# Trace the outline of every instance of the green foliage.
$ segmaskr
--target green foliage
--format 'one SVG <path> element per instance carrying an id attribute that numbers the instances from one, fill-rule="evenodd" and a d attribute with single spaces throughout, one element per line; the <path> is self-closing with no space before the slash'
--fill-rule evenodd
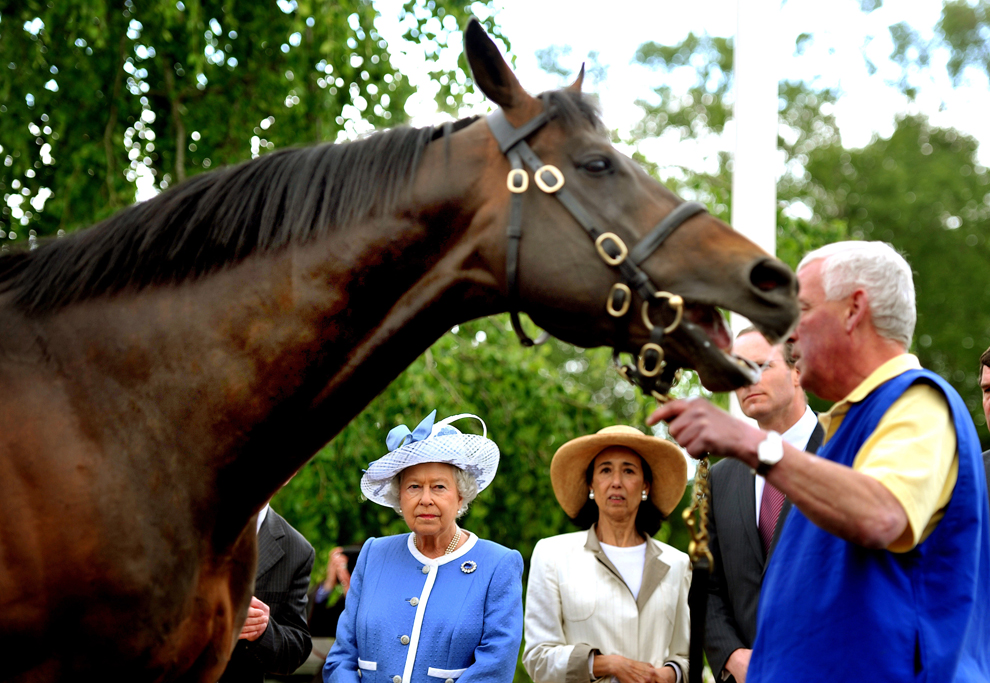
<path id="1" fill-rule="evenodd" d="M 427 47 L 426 59 L 436 67 L 428 70 L 429 78 L 440 86 L 434 98 L 440 111 L 455 115 L 463 102 L 464 95 L 470 91 L 473 83 L 467 61 L 461 50 L 459 30 L 465 25 L 467 18 L 473 11 L 491 37 L 503 43 L 506 53 L 511 46 L 507 38 L 503 36 L 492 15 L 486 17 L 477 15 L 477 10 L 486 8 L 484 4 L 463 0 L 408 0 L 403 7 L 406 19 L 411 20 L 412 26 L 404 35 L 405 40 L 411 43 L 421 43 Z M 445 68 L 441 56 L 452 51 L 458 55 L 455 68 Z"/>
<path id="2" fill-rule="evenodd" d="M 565 87 L 575 80 L 577 76 L 577 71 L 564 67 L 561 63 L 561 58 L 571 55 L 571 46 L 558 46 L 552 45 L 544 49 L 536 51 L 537 60 L 540 68 L 549 74 L 558 76 L 560 80 L 560 87 Z M 583 63 L 585 70 L 585 77 L 583 83 L 583 91 L 588 92 L 589 86 L 603 82 L 607 75 L 607 67 L 600 62 L 598 51 L 589 51 Z"/>
<path id="3" fill-rule="evenodd" d="M 315 582 L 325 574 L 327 553 L 333 546 L 361 542 L 368 537 L 407 532 L 406 524 L 396 512 L 367 501 L 358 502 L 362 469 L 385 453 L 385 434 L 399 423 L 412 427 L 435 407 L 439 418 L 462 412 L 474 413 L 484 419 L 501 453 L 498 474 L 491 486 L 479 495 L 462 521 L 464 527 L 486 538 L 519 550 L 527 562 L 538 539 L 576 530 L 555 501 L 549 478 L 549 465 L 555 451 L 568 440 L 616 423 L 642 425 L 655 404 L 635 391 L 611 369 L 608 349 L 582 350 L 554 340 L 545 345 L 528 349 L 519 345 L 506 315 L 460 325 L 433 345 L 294 477 L 272 504 L 316 546 L 319 559 L 313 575 Z M 682 504 L 656 537 L 686 551 L 688 538 L 680 514 Z M 681 392 L 699 392 L 694 378 L 685 380 Z M 465 420 L 456 427 L 480 433 L 480 425 Z"/>
<path id="4" fill-rule="evenodd" d="M 6 77 L 0 82 L 0 187 L 6 198 L 0 210 L 0 231 L 50 235 L 94 222 L 133 202 L 139 171 L 151 174 L 154 186 L 161 190 L 193 174 L 248 159 L 273 148 L 339 139 L 405 121 L 404 105 L 414 89 L 392 65 L 389 46 L 374 27 L 378 14 L 370 0 L 280 0 L 276 2 L 233 2 L 229 0 L 156 0 L 67 0 L 54 3 L 29 0 L 0 4 L 0 59 Z M 450 31 L 464 24 L 474 5 L 466 0 L 412 0 L 404 6 L 404 15 L 413 25 L 408 38 L 433 48 L 432 59 L 445 47 Z M 7 206 L 10 194 L 21 197 L 19 206 Z M 445 30 L 430 30 L 435 22 Z"/>
<path id="5" fill-rule="evenodd" d="M 905 255 L 915 272 L 918 314 L 914 349 L 923 364 L 949 380 L 965 399 L 977 425 L 983 424 L 977 369 L 979 354 L 990 345 L 990 283 L 984 275 L 990 252 L 990 173 L 976 162 L 977 141 L 953 130 L 932 127 L 924 117 L 911 116 L 900 119 L 890 139 L 875 139 L 862 150 L 845 150 L 839 147 L 823 148 L 811 156 L 807 167 L 809 196 L 828 196 L 831 203 L 816 205 L 815 220 L 845 224 L 852 239 L 873 239 L 889 242 Z"/>
<path id="6" fill-rule="evenodd" d="M 962 0 L 944 3 L 942 15 L 935 29 L 944 45 L 950 49 L 950 57 L 947 67 L 949 73 L 957 83 L 965 68 L 972 66 L 990 75 L 990 43 L 988 39 L 987 28 L 990 24 L 990 4 L 983 0 L 972 3 Z"/>
<path id="7" fill-rule="evenodd" d="M 731 39 L 706 36 L 695 36 L 692 32 L 683 42 L 673 46 L 666 46 L 651 42 L 641 45 L 633 59 L 646 66 L 669 72 L 683 67 L 696 70 L 696 80 L 686 93 L 675 94 L 669 85 L 661 85 L 654 89 L 660 100 L 659 106 L 644 101 L 637 102 L 644 110 L 644 117 L 633 133 L 635 137 L 653 136 L 664 130 L 676 130 L 682 139 L 695 138 L 710 133 L 720 133 L 730 115 L 732 102 L 727 99 L 731 88 L 733 52 Z"/>
<path id="8" fill-rule="evenodd" d="M 817 90 L 802 81 L 780 83 L 780 145 L 787 169 L 778 182 L 777 252 L 792 268 L 811 249 L 842 239 L 870 239 L 888 241 L 905 254 L 915 271 L 918 314 L 914 351 L 925 365 L 949 380 L 965 399 L 977 425 L 983 424 L 976 359 L 990 344 L 990 283 L 983 275 L 990 250 L 990 173 L 976 162 L 977 141 L 951 130 L 933 128 L 923 116 L 902 117 L 890 139 L 875 139 L 863 149 L 847 149 L 842 143 L 832 112 L 838 94 L 828 89 Z M 633 144 L 655 135 L 676 135 L 683 138 L 719 135 L 731 113 L 731 42 L 714 38 L 691 37 L 676 46 L 642 45 L 637 57 L 641 63 L 663 70 L 695 69 L 695 82 L 686 97 L 676 99 L 660 88 L 660 105 L 644 105 L 644 117 L 634 132 Z M 948 67 L 955 76 L 963 66 L 990 65 L 990 45 L 983 38 L 990 28 L 990 5 L 947 2 L 939 28 L 958 61 Z M 731 161 L 725 152 L 714 175 L 683 169 L 668 184 L 709 204 L 720 218 L 728 215 L 731 205 Z M 890 27 L 895 46 L 891 59 L 903 65 L 928 66 L 928 47 L 908 25 Z M 800 36 L 797 48 L 812 38 Z M 658 166 L 646 167 L 658 175 Z"/>

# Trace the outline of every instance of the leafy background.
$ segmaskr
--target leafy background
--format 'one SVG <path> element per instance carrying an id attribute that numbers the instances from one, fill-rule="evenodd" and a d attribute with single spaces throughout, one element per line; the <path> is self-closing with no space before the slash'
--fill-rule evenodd
<path id="1" fill-rule="evenodd" d="M 376 29 L 378 10 L 370 0 L 248 2 L 229 0 L 0 0 L 0 253 L 86 227 L 134 201 L 139 180 L 161 191 L 193 175 L 290 145 L 346 141 L 372 129 L 403 124 L 412 90 L 408 77 L 392 65 L 396 50 L 423 46 L 437 91 L 438 121 L 456 115 L 472 84 L 462 60 L 441 59 L 461 47 L 459 30 L 470 13 L 483 13 L 487 29 L 511 50 L 487 4 L 455 0 L 410 0 L 403 5 L 404 44 L 389 46 Z M 320 556 L 313 578 L 322 579 L 329 548 L 405 529 L 395 512 L 359 500 L 360 470 L 383 453 L 385 433 L 398 423 L 414 424 L 434 407 L 443 415 L 470 411 L 483 417 L 502 452 L 499 476 L 468 512 L 465 527 L 529 554 L 538 538 L 570 530 L 549 489 L 548 464 L 556 448 L 568 439 L 616 423 L 641 424 L 653 405 L 626 386 L 610 368 L 607 350 L 580 350 L 555 341 L 533 350 L 517 346 L 504 315 L 462 324 L 440 339 L 310 462 L 276 498 L 273 504 L 314 543 Z M 779 84 L 780 140 L 786 170 L 778 183 L 777 254 L 793 267 L 806 251 L 837 239 L 881 239 L 905 253 L 915 271 L 919 314 L 913 352 L 956 387 L 968 404 L 986 448 L 976 359 L 990 344 L 990 246 L 990 175 L 978 160 L 978 141 L 951 129 L 935 127 L 920 113 L 899 117 L 889 138 L 877 136 L 862 148 L 845 147 L 831 111 L 842 93 L 807 81 L 784 81 Z M 731 154 L 720 152 L 715 170 L 662 167 L 646 143 L 657 138 L 696 140 L 719 137 L 733 116 L 732 38 L 691 34 L 679 44 L 644 43 L 635 59 L 651 70 L 657 85 L 638 126 L 612 136 L 662 182 L 728 220 L 731 210 Z M 990 75 L 990 2 L 946 2 L 932 38 L 905 23 L 889 26 L 903 94 L 915 97 L 939 50 L 950 54 L 944 67 L 955 81 Z M 562 64 L 570 48 L 550 45 L 538 55 L 543 68 L 566 82 L 574 74 Z M 678 509 L 658 536 L 684 550 L 688 539 Z M 590 87 L 606 76 L 593 53 L 588 58 Z M 707 395 L 688 374 L 678 392 Z M 690 75 L 688 87 L 674 91 L 669 85 L 673 73 Z M 795 40 L 795 53 L 805 49 L 814 36 L 806 33 Z M 862 1 L 863 12 L 872 12 L 883 3 Z"/>

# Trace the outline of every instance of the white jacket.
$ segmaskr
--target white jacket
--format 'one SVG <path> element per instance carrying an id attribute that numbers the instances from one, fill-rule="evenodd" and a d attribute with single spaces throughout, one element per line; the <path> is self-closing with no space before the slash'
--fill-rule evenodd
<path id="1" fill-rule="evenodd" d="M 603 552 L 593 527 L 586 532 L 577 532 L 544 539 L 538 542 L 532 555 L 525 610 L 523 664 L 535 683 L 580 683 L 590 681 L 588 657 L 591 650 L 606 655 L 617 654 L 659 667 L 669 662 L 675 662 L 687 679 L 690 632 L 688 600 L 691 577 L 689 558 L 686 554 L 651 538 L 648 542 L 642 583 L 637 601 Z"/>

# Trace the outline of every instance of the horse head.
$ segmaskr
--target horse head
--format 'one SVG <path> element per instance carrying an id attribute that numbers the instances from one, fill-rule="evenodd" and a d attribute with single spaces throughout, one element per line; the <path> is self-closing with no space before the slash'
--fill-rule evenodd
<path id="1" fill-rule="evenodd" d="M 726 352 L 732 341 L 718 308 L 743 314 L 771 341 L 781 340 L 797 319 L 796 280 L 789 268 L 697 205 L 689 206 L 613 147 L 593 105 L 581 95 L 583 71 L 568 89 L 535 97 L 528 95 L 478 22 L 472 20 L 465 32 L 465 51 L 476 85 L 501 109 L 487 119 L 492 132 L 493 162 L 489 181 L 496 189 L 488 199 L 500 208 L 481 212 L 498 234 L 493 262 L 507 262 L 502 287 L 513 309 L 522 309 L 553 336 L 584 347 L 608 345 L 639 356 L 639 369 L 632 374 L 661 375 L 670 381 L 678 367 L 694 368 L 708 389 L 723 392 L 755 381 L 756 369 Z M 504 238 L 507 225 L 522 236 Z"/>

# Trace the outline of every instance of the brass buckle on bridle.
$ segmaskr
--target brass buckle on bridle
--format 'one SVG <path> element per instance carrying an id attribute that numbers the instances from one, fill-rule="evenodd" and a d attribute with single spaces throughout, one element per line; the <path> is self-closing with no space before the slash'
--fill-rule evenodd
<path id="1" fill-rule="evenodd" d="M 628 248 L 621 238 L 611 232 L 605 232 L 598 236 L 594 243 L 597 251 L 604 262 L 610 266 L 618 266 L 625 260 L 628 254 Z M 604 247 L 606 240 L 610 240 L 616 245 L 619 250 L 619 254 L 613 257 Z"/>
<path id="2" fill-rule="evenodd" d="M 513 169 L 509 171 L 507 178 L 507 186 L 510 192 L 517 194 L 521 194 L 527 191 L 529 184 L 529 177 L 524 169 Z"/>
<path id="3" fill-rule="evenodd" d="M 673 322 L 663 329 L 664 334 L 668 334 L 674 331 L 681 323 L 683 316 L 683 312 L 684 302 L 682 296 L 666 292 L 656 292 L 653 298 L 660 299 L 666 299 L 668 305 L 675 310 L 675 318 Z M 648 330 L 652 332 L 655 326 L 649 317 L 649 306 L 652 301 L 644 301 L 641 311 L 642 319 L 645 326 Z"/>
<path id="4" fill-rule="evenodd" d="M 678 295 L 667 292 L 655 292 L 654 299 L 665 299 L 667 303 L 675 312 L 674 322 L 662 329 L 662 334 L 657 334 L 656 327 L 649 317 L 649 306 L 651 301 L 644 301 L 641 311 L 642 321 L 650 332 L 653 340 L 643 345 L 640 351 L 637 362 L 637 369 L 641 376 L 649 378 L 657 376 L 664 367 L 664 352 L 659 342 L 664 334 L 668 334 L 678 328 L 683 316 L 683 298 Z M 650 369 L 646 367 L 647 354 L 652 352 L 656 354 L 657 358 Z"/>
<path id="5" fill-rule="evenodd" d="M 548 164 L 541 167 L 534 172 L 534 182 L 544 193 L 553 194 L 563 187 L 565 180 L 563 175 L 559 169 L 552 165 Z M 545 173 L 549 174 L 554 182 L 551 186 L 543 177 Z"/>
<path id="6" fill-rule="evenodd" d="M 606 304 L 606 309 L 609 315 L 616 318 L 621 318 L 630 309 L 632 295 L 631 290 L 625 283 L 615 283 L 610 290 Z M 615 307 L 616 294 L 622 292 L 622 302 L 619 308 Z"/>

